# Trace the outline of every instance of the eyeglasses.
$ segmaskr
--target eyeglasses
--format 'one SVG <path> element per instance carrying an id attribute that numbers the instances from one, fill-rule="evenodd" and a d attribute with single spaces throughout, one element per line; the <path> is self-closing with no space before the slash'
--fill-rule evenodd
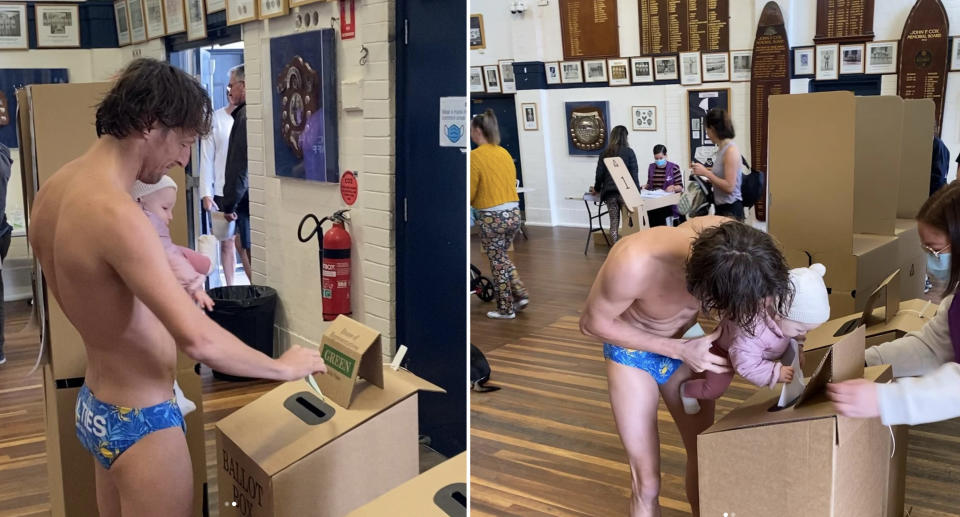
<path id="1" fill-rule="evenodd" d="M 950 244 L 949 244 L 938 250 L 934 250 L 928 246 L 923 246 L 924 250 L 935 257 L 939 259 L 940 255 L 947 251 L 950 247 Z"/>

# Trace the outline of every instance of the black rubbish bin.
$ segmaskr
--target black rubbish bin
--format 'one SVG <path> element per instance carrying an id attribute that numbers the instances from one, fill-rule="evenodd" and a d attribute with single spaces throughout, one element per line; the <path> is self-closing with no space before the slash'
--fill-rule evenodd
<path id="1" fill-rule="evenodd" d="M 275 289 L 265 286 L 250 285 L 221 287 L 211 289 L 207 292 L 214 302 L 214 308 L 209 314 L 213 320 L 249 346 L 271 357 L 274 355 L 274 326 L 277 295 Z M 252 379 L 234 376 L 213 370 L 215 378 L 232 381 L 244 381 Z"/>

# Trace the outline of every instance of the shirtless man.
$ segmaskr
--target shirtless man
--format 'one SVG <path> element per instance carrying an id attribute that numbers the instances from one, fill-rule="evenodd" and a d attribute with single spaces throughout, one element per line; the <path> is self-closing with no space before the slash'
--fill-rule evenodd
<path id="1" fill-rule="evenodd" d="M 603 339 L 611 403 L 617 428 L 629 458 L 632 480 L 631 517 L 659 516 L 660 460 L 657 421 L 658 389 L 678 426 L 687 452 L 686 491 L 694 517 L 699 515 L 697 472 L 697 435 L 714 422 L 714 401 L 701 401 L 701 412 L 688 416 L 683 410 L 678 386 L 696 371 L 726 372 L 730 369 L 728 360 L 709 351 L 720 330 L 706 337 L 695 321 L 701 311 L 726 317 L 744 327 L 765 307 L 768 299 L 789 301 L 790 291 L 787 264 L 769 235 L 721 216 L 694 218 L 678 227 L 657 227 L 623 238 L 611 251 L 593 285 L 580 321 L 582 333 Z"/>
<path id="2" fill-rule="evenodd" d="M 275 360 L 249 347 L 210 320 L 192 301 L 174 277 L 156 232 L 130 194 L 135 179 L 154 184 L 172 167 L 187 165 L 194 140 L 209 130 L 211 104 L 200 83 L 166 63 L 141 58 L 128 66 L 97 109 L 98 140 L 86 153 L 63 167 L 41 187 L 31 213 L 30 242 L 41 264 L 47 286 L 85 342 L 87 358 L 85 381 L 77 402 L 77 436 L 95 458 L 97 497 L 100 516 L 191 516 L 192 472 L 181 415 L 172 396 L 178 348 L 194 359 L 233 375 L 290 381 L 326 369 L 318 352 L 295 346 Z"/>

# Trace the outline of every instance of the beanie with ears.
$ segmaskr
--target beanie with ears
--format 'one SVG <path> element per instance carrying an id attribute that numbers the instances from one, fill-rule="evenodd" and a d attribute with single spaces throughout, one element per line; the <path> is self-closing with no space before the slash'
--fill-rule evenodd
<path id="1" fill-rule="evenodd" d="M 791 269 L 788 274 L 794 289 L 793 302 L 785 318 L 802 323 L 819 325 L 827 321 L 830 315 L 830 308 L 827 290 L 823 278 L 827 269 L 822 264 L 817 263 L 808 267 Z"/>

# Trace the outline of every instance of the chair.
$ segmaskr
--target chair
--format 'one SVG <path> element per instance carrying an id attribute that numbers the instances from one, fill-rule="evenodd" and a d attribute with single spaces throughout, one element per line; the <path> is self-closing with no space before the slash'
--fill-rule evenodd
<path id="1" fill-rule="evenodd" d="M 594 232 L 600 231 L 608 245 L 613 246 L 602 226 L 601 217 L 608 214 L 601 202 L 599 194 L 595 194 L 585 193 L 583 198 L 588 214 L 588 219 L 589 229 L 586 243 L 583 255 L 587 255 L 591 239 Z M 597 212 L 595 216 L 590 206 L 591 202 L 598 208 Z M 597 223 L 596 228 L 592 225 L 595 219 Z"/>

